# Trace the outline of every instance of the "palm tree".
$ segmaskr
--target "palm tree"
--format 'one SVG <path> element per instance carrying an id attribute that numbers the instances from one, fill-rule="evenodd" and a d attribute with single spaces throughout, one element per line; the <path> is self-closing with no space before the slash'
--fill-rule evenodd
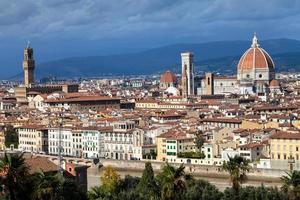
<path id="1" fill-rule="evenodd" d="M 36 188 L 34 194 L 34 199 L 39 200 L 52 200 L 57 199 L 61 189 L 61 181 L 58 175 L 46 175 L 42 172 L 39 172 L 37 175 L 37 185 L 35 186 Z"/>
<path id="2" fill-rule="evenodd" d="M 24 184 L 26 180 L 29 176 L 29 170 L 26 164 L 25 163 L 25 159 L 23 158 L 23 154 L 9 154 L 5 153 L 3 157 L 0 160 L 0 166 L 1 182 L 4 187 L 4 191 L 8 194 L 9 198 L 9 199 L 14 200 L 18 199 L 24 195 L 23 193 L 25 190 L 25 184 Z M 23 200 L 24 198 L 26 196 L 23 196 Z"/>
<path id="3" fill-rule="evenodd" d="M 38 174 L 37 172 L 37 177 L 33 199 L 38 200 L 54 200 L 58 199 L 63 200 L 68 200 L 70 199 L 75 200 L 79 200 L 86 199 L 86 195 L 83 192 L 79 187 L 76 182 L 71 179 L 67 178 L 65 178 L 62 174 L 58 173 L 53 175 L 54 174 L 44 174 L 43 172 L 39 172 Z"/>
<path id="4" fill-rule="evenodd" d="M 186 182 L 190 177 L 191 176 L 185 174 L 184 170 L 185 168 L 183 164 L 178 168 L 176 168 L 172 166 L 167 163 L 167 165 L 163 167 L 162 172 L 157 175 L 157 177 L 161 185 L 161 190 L 162 188 L 161 195 L 163 200 L 174 200 L 181 199 L 182 194 L 183 194 L 186 189 Z"/>
<path id="5" fill-rule="evenodd" d="M 283 184 L 282 188 L 284 192 L 288 193 L 289 199 L 293 200 L 296 199 L 300 199 L 300 171 L 290 171 L 292 172 L 287 172 L 285 176 L 282 176 L 281 181 L 282 179 Z"/>
<path id="6" fill-rule="evenodd" d="M 249 161 L 241 156 L 236 155 L 233 157 L 229 157 L 229 161 L 225 162 L 224 162 L 222 167 L 225 171 L 229 172 L 230 178 L 230 180 L 232 184 L 233 190 L 238 194 L 239 189 L 241 184 L 246 181 L 247 178 L 246 173 L 250 170 Z"/>

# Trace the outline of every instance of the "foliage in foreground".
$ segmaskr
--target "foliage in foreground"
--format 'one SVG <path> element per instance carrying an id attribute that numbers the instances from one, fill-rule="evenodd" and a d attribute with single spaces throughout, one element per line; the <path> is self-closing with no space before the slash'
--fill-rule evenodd
<path id="1" fill-rule="evenodd" d="M 233 191 L 234 189 L 237 194 L 239 191 L 240 185 L 246 181 L 247 179 L 246 173 L 250 171 L 249 161 L 242 157 L 237 155 L 233 157 L 229 157 L 229 161 L 225 162 L 222 167 L 223 169 L 229 173 L 230 177 L 230 182 L 231 180 Z"/>
<path id="2" fill-rule="evenodd" d="M 150 162 L 145 164 L 145 169 L 141 178 L 127 176 L 123 179 L 115 179 L 116 181 L 114 189 L 115 193 L 108 193 L 112 189 L 106 187 L 108 183 L 103 183 L 100 187 L 95 187 L 87 193 L 90 200 L 174 200 L 231 200 L 235 199 L 252 200 L 296 200 L 298 196 L 293 196 L 295 191 L 291 190 L 299 187 L 300 183 L 298 178 L 300 174 L 298 171 L 296 175 L 286 176 L 286 185 L 281 188 L 260 186 L 256 187 L 249 186 L 243 187 L 241 185 L 246 178 L 246 172 L 249 170 L 248 161 L 238 158 L 232 158 L 224 167 L 228 167 L 231 181 L 236 181 L 231 188 L 226 188 L 224 192 L 219 191 L 215 186 L 204 180 L 197 180 L 188 174 L 186 174 L 183 165 L 177 168 L 167 163 L 160 172 L 155 176 Z M 113 170 L 114 172 L 109 172 L 115 177 L 117 173 L 111 168 L 105 170 L 109 171 Z M 106 178 L 108 173 L 104 173 Z"/>
<path id="3" fill-rule="evenodd" d="M 60 174 L 46 174 L 41 172 L 34 174 L 29 174 L 29 169 L 26 164 L 22 154 L 5 154 L 0 160 L 0 183 L 2 186 L 1 190 L 0 199 L 17 200 L 83 200 L 87 199 L 86 194 L 78 187 L 77 183 L 70 179 L 66 178 Z"/>
<path id="4" fill-rule="evenodd" d="M 246 173 L 249 169 L 248 162 L 238 157 L 230 159 L 223 167 L 229 172 L 233 188 L 228 188 L 223 192 L 219 191 L 215 186 L 204 180 L 196 180 L 190 175 L 185 173 L 184 166 L 175 167 L 167 163 L 160 172 L 155 176 L 153 169 L 150 163 L 145 163 L 145 169 L 141 178 L 128 176 L 122 179 L 113 168 L 108 167 L 101 179 L 102 185 L 91 189 L 87 195 L 83 192 L 73 180 L 66 178 L 60 174 L 46 174 L 42 172 L 31 175 L 22 155 L 12 154 L 5 154 L 0 160 L 0 180 L 1 188 L 0 199 L 15 200 L 84 200 L 88 198 L 90 200 L 230 200 L 234 199 L 257 200 L 298 200 L 300 196 L 300 171 L 293 171 L 288 173 L 282 177 L 283 184 L 281 188 L 260 186 L 261 187 L 254 187 L 250 186 L 242 187 L 242 184 L 246 177 Z"/>

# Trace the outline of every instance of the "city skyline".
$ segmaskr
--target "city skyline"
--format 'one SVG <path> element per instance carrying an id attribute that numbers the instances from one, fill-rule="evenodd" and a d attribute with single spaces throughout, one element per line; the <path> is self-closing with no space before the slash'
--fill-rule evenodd
<path id="1" fill-rule="evenodd" d="M 239 0 L 24 0 L 1 0 L 0 5 L 0 188 L 0 199 L 21 200 L 45 200 L 49 199 L 74 200 L 228 200 L 300 200 L 300 0 L 245 1 Z"/>
<path id="2" fill-rule="evenodd" d="M 256 1 L 249 1 L 241 3 L 235 0 L 225 1 L 113 1 L 106 2 L 102 1 L 50 1 L 28 1 L 19 2 L 9 1 L 1 1 L 1 7 L 0 26 L 2 27 L 0 33 L 0 41 L 3 50 L 0 55 L 2 62 L 0 68 L 11 72 L 6 75 L 14 75 L 19 72 L 22 55 L 22 51 L 28 40 L 32 41 L 33 45 L 37 52 L 36 57 L 39 63 L 49 60 L 54 60 L 68 57 L 102 55 L 135 52 L 170 44 L 183 43 L 202 43 L 211 41 L 230 40 L 249 40 L 254 32 L 258 32 L 260 39 L 284 38 L 299 39 L 299 13 L 300 6 L 298 1 L 290 1 L 286 3 L 279 1 L 266 2 Z"/>

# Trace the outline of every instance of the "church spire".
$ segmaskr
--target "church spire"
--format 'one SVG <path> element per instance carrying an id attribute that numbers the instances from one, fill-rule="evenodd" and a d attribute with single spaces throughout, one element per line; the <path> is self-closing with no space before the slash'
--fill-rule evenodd
<path id="1" fill-rule="evenodd" d="M 253 36 L 251 48 L 252 47 L 254 48 L 259 47 L 259 45 L 258 40 L 256 36 L 256 32 L 254 32 L 254 36 Z"/>

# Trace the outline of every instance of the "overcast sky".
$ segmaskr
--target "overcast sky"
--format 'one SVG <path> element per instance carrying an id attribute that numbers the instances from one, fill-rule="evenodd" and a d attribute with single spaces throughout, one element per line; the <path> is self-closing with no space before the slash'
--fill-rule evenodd
<path id="1" fill-rule="evenodd" d="M 300 39 L 300 0 L 20 0 L 0 0 L 0 32 L 1 60 L 0 69 L 6 68 L 8 75 L 21 69 L 22 51 L 28 40 L 32 42 L 38 62 L 71 56 L 88 55 L 100 55 L 136 51 L 168 44 L 191 42 L 198 43 L 220 40 L 251 40 L 253 32 L 257 32 L 259 39 L 282 38 Z"/>

